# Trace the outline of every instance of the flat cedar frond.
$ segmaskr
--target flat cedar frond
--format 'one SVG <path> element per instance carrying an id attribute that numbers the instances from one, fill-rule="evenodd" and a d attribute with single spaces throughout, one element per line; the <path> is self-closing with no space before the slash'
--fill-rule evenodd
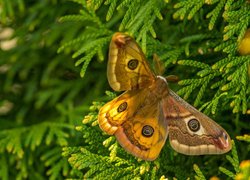
<path id="1" fill-rule="evenodd" d="M 19 177 L 26 177 L 30 168 L 29 166 L 36 163 L 33 157 L 29 157 L 29 163 L 26 162 L 28 157 L 26 156 L 29 152 L 28 147 L 32 151 L 36 150 L 41 144 L 45 144 L 48 146 L 54 141 L 62 146 L 67 145 L 67 141 L 68 135 L 67 133 L 63 131 L 63 128 L 68 128 L 72 129 L 73 127 L 67 124 L 63 124 L 59 125 L 55 123 L 43 123 L 38 125 L 34 125 L 31 127 L 22 128 L 21 130 L 19 128 L 1 131 L 0 136 L 1 152 L 7 152 L 17 156 L 19 160 L 18 160 L 21 165 L 22 169 L 19 173 Z M 69 169 L 66 159 L 62 159 L 60 154 L 61 148 L 57 147 L 58 148 L 52 149 L 47 151 L 46 155 L 42 156 L 41 159 L 46 165 L 52 167 L 46 172 L 52 177 L 50 178 L 55 178 L 60 176 L 61 172 L 63 171 L 65 175 L 69 173 L 68 171 Z M 9 165 L 13 164 L 14 161 L 10 162 L 9 161 Z M 10 154 L 8 156 L 6 153 L 6 157 L 10 156 Z"/>
<path id="2" fill-rule="evenodd" d="M 61 153 L 62 153 L 62 149 L 58 147 L 56 147 L 47 152 L 41 156 L 41 160 L 45 163 L 48 168 L 47 172 L 46 172 L 51 178 L 52 179 L 57 179 L 61 174 L 66 175 L 70 173 L 70 168 L 66 158 L 62 158 Z"/>
<path id="3" fill-rule="evenodd" d="M 209 21 L 208 29 L 211 30 L 213 29 L 217 19 L 218 19 L 218 17 L 220 13 L 223 9 L 225 6 L 226 0 L 222 0 L 217 4 L 216 8 L 215 8 L 210 12 L 206 15 L 206 18 L 210 18 L 210 23 Z"/>
<path id="4" fill-rule="evenodd" d="M 234 173 L 227 169 L 223 167 L 221 167 L 219 168 L 221 172 L 222 172 L 231 178 L 235 178 L 235 176 L 238 172 L 239 174 L 240 169 L 238 168 L 240 168 L 238 156 L 236 148 L 235 143 L 233 143 L 232 152 L 231 151 L 232 156 L 227 155 L 227 160 L 230 162 L 233 167 L 235 171 L 235 173 Z"/>
<path id="5" fill-rule="evenodd" d="M 205 176 L 203 174 L 199 168 L 195 163 L 193 166 L 194 171 L 195 169 L 196 174 L 195 179 L 200 180 L 206 180 Z"/>
<path id="6" fill-rule="evenodd" d="M 250 143 L 250 135 L 246 134 L 243 136 L 238 136 L 236 137 L 238 140 L 245 141 Z"/>
<path id="7" fill-rule="evenodd" d="M 232 8 L 228 8 L 224 13 L 223 16 L 228 23 L 228 24 L 224 29 L 225 34 L 224 35 L 224 40 L 228 40 L 235 35 L 237 36 L 238 43 L 243 38 L 244 34 L 250 23 L 250 14 L 249 9 L 250 11 L 250 6 L 248 2 L 246 1 L 236 1 L 232 4 Z"/>
<path id="8" fill-rule="evenodd" d="M 235 177 L 235 179 L 249 179 L 250 175 L 250 170 L 249 172 L 250 168 L 250 160 L 245 160 L 241 162 L 240 165 L 240 171 Z"/>
<path id="9" fill-rule="evenodd" d="M 73 129 L 73 126 L 66 124 L 49 123 L 45 122 L 47 123 L 43 123 L 24 128 L 15 128 L 3 131 L 0 132 L 0 137 L 1 151 L 5 151 L 6 150 L 11 153 L 16 154 L 17 154 L 19 158 L 22 158 L 24 151 L 24 147 L 30 147 L 31 150 L 34 150 L 43 143 L 50 144 L 56 139 L 56 143 L 63 145 L 67 145 L 67 140 L 68 134 L 62 130 L 64 129 L 62 128 Z M 25 136 L 25 139 L 21 138 Z"/>
<path id="10" fill-rule="evenodd" d="M 68 153 L 66 154 L 71 154 L 69 160 L 69 161 L 75 168 L 79 170 L 86 169 L 87 173 L 83 176 L 86 178 L 94 178 L 98 179 L 104 177 L 108 179 L 116 178 L 120 178 L 126 176 L 136 177 L 137 173 L 138 173 L 139 169 L 129 162 L 128 161 L 125 165 L 123 161 L 123 164 L 119 163 L 121 160 L 117 158 L 115 160 L 111 161 L 109 158 L 94 154 L 87 150 L 83 148 L 80 148 L 76 153 L 76 149 L 71 149 L 75 152 L 72 152 L 70 148 L 64 148 L 64 151 Z M 120 172 L 118 173 L 113 173 L 115 172 Z"/>

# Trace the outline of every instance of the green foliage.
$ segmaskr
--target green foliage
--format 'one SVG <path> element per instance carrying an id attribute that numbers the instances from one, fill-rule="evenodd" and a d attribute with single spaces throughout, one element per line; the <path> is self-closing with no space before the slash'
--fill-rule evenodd
<path id="1" fill-rule="evenodd" d="M 32 3 L 21 1 L 5 1 L 1 1 L 0 14 L 1 18 L 0 39 L 1 43 L 0 58 L 0 158 L 1 163 L 0 172 L 0 179 L 63 179 L 74 172 L 66 159 L 61 157 L 61 151 L 62 147 L 73 144 L 77 145 L 80 141 L 77 137 L 74 127 L 84 111 L 88 110 L 87 104 L 91 102 L 88 98 L 90 93 L 98 96 L 101 92 L 90 89 L 102 89 L 103 83 L 96 84 L 89 89 L 84 88 L 97 79 L 95 76 L 87 81 L 82 81 L 79 77 L 80 70 L 75 68 L 73 63 L 69 54 L 70 50 L 66 53 L 57 54 L 56 52 L 59 47 L 59 42 L 69 41 L 75 37 L 82 26 L 77 24 L 71 29 L 73 23 L 63 24 L 58 23 L 57 19 L 66 13 L 78 12 L 80 7 L 71 2 L 44 1 Z M 87 103 L 83 106 L 79 106 L 79 99 L 84 99 Z M 72 8 L 70 11 L 68 7 Z"/>
<path id="2" fill-rule="evenodd" d="M 244 160 L 246 161 L 242 161 L 240 165 L 240 171 L 235 177 L 236 180 L 248 180 L 250 176 L 250 160 Z"/>
<path id="3" fill-rule="evenodd" d="M 196 172 L 195 179 L 200 180 L 206 180 L 206 179 L 203 174 L 199 168 L 195 163 L 193 167 L 195 172 Z"/>
<path id="4" fill-rule="evenodd" d="M 0 179 L 63 179 L 67 178 L 94 179 L 104 178 L 111 179 L 162 179 L 167 178 L 188 179 L 208 179 L 212 177 L 231 178 L 247 177 L 249 163 L 250 145 L 249 131 L 250 91 L 249 81 L 250 65 L 250 56 L 241 54 L 238 47 L 242 41 L 250 23 L 250 3 L 245 0 L 191 0 L 171 2 L 160 0 L 123 0 L 105 0 L 39 1 L 30 3 L 22 0 L 16 1 L 0 0 L 0 15 L 1 19 L 0 36 L 0 161 Z M 116 97 L 115 93 L 105 90 L 110 90 L 106 78 L 106 64 L 108 47 L 112 34 L 117 31 L 124 31 L 135 37 L 151 63 L 152 55 L 156 53 L 167 69 L 166 74 L 176 74 L 181 79 L 178 84 L 170 84 L 170 87 L 196 107 L 213 116 L 228 132 L 235 142 L 232 151 L 227 155 L 193 157 L 179 154 L 173 151 L 167 142 L 158 158 L 153 162 L 145 162 L 130 155 L 118 144 L 113 136 L 109 136 L 103 133 L 98 126 L 97 116 L 100 108 L 106 102 Z M 91 101 L 97 101 L 90 106 Z M 86 115 L 81 124 L 80 120 Z"/>
<path id="5" fill-rule="evenodd" d="M 237 173 L 238 174 L 240 171 L 240 166 L 238 157 L 236 147 L 233 141 L 233 145 L 232 150 L 231 152 L 232 156 L 227 155 L 226 158 L 231 164 L 233 166 L 235 173 L 234 173 L 227 169 L 223 167 L 219 167 L 219 170 L 223 173 L 225 174 L 232 179 L 235 179 Z M 194 168 L 194 169 L 196 173 L 195 179 L 201 179 L 205 180 L 206 179 L 204 175 L 197 165 L 195 163 Z"/>
<path id="6" fill-rule="evenodd" d="M 250 135 L 247 135 L 247 134 L 243 136 L 239 136 L 235 137 L 239 140 L 242 140 L 248 142 L 250 142 Z"/>
<path id="7" fill-rule="evenodd" d="M 239 161 L 236 149 L 234 142 L 233 144 L 232 153 L 231 151 L 232 156 L 227 155 L 226 157 L 229 162 L 230 162 L 233 167 L 235 172 L 238 173 L 239 173 Z M 227 169 L 223 167 L 219 167 L 219 170 L 231 178 L 235 178 L 235 173 L 234 173 Z"/>

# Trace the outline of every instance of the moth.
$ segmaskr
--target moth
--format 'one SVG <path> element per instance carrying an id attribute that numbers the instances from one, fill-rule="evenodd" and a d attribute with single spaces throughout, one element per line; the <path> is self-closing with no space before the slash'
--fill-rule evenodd
<path id="1" fill-rule="evenodd" d="M 177 152 L 188 155 L 217 154 L 222 154 L 228 152 L 231 148 L 231 140 L 227 132 L 215 122 L 204 114 L 200 112 L 181 98 L 169 88 L 167 79 L 154 73 L 150 68 L 145 56 L 140 47 L 132 37 L 124 33 L 117 32 L 113 35 L 109 49 L 109 58 L 107 68 L 107 75 L 108 81 L 113 90 L 118 91 L 125 91 L 124 93 L 106 104 L 100 110 L 98 116 L 99 127 L 109 135 L 115 135 L 116 139 L 125 150 L 135 156 L 144 160 L 152 161 L 157 158 L 168 136 L 172 147 Z"/>

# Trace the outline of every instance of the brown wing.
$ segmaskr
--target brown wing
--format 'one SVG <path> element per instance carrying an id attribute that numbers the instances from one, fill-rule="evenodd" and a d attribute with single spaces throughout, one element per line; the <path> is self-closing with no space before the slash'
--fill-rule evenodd
<path id="1" fill-rule="evenodd" d="M 133 38 L 123 33 L 117 33 L 114 34 L 110 43 L 109 52 L 109 58 L 108 62 L 107 75 L 109 83 L 112 88 L 117 91 L 122 91 L 126 90 L 139 89 L 147 87 L 154 81 L 155 77 L 150 69 L 145 57 L 141 49 Z"/>
<path id="2" fill-rule="evenodd" d="M 211 119 L 202 113 L 197 110 L 182 99 L 176 94 L 170 90 L 168 96 L 164 99 L 163 104 L 163 109 L 165 117 L 167 122 L 169 133 L 169 137 L 171 145 L 177 152 L 182 153 L 188 155 L 216 154 L 220 154 L 228 152 L 231 148 L 231 141 L 229 136 L 225 130 L 215 122 Z"/>
<path id="3" fill-rule="evenodd" d="M 114 134 L 122 147 L 127 151 L 135 156 L 145 160 L 153 160 L 157 158 L 164 144 L 167 137 L 167 131 L 165 118 L 164 118 L 160 102 L 154 97 L 150 93 L 149 89 L 143 89 L 135 91 L 130 91 L 126 92 L 120 96 L 103 106 L 100 111 L 98 118 L 99 124 L 102 129 L 109 134 Z"/>

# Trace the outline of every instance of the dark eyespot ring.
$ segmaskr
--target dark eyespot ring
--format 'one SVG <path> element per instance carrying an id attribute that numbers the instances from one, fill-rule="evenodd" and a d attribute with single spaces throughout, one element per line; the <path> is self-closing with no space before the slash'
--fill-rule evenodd
<path id="1" fill-rule="evenodd" d="M 154 131 L 153 127 L 148 125 L 145 125 L 142 129 L 142 135 L 146 137 L 151 137 L 153 135 Z"/>
<path id="2" fill-rule="evenodd" d="M 188 126 L 191 131 L 196 132 L 200 129 L 200 124 L 198 120 L 196 119 L 192 119 L 188 121 Z"/>
<path id="3" fill-rule="evenodd" d="M 137 67 L 139 63 L 140 62 L 136 59 L 133 59 L 129 60 L 129 61 L 127 65 L 130 70 L 135 70 Z"/>
<path id="4" fill-rule="evenodd" d="M 127 102 L 122 102 L 124 103 L 121 103 L 117 109 L 117 113 L 118 111 L 119 113 L 125 111 L 127 108 Z"/>

